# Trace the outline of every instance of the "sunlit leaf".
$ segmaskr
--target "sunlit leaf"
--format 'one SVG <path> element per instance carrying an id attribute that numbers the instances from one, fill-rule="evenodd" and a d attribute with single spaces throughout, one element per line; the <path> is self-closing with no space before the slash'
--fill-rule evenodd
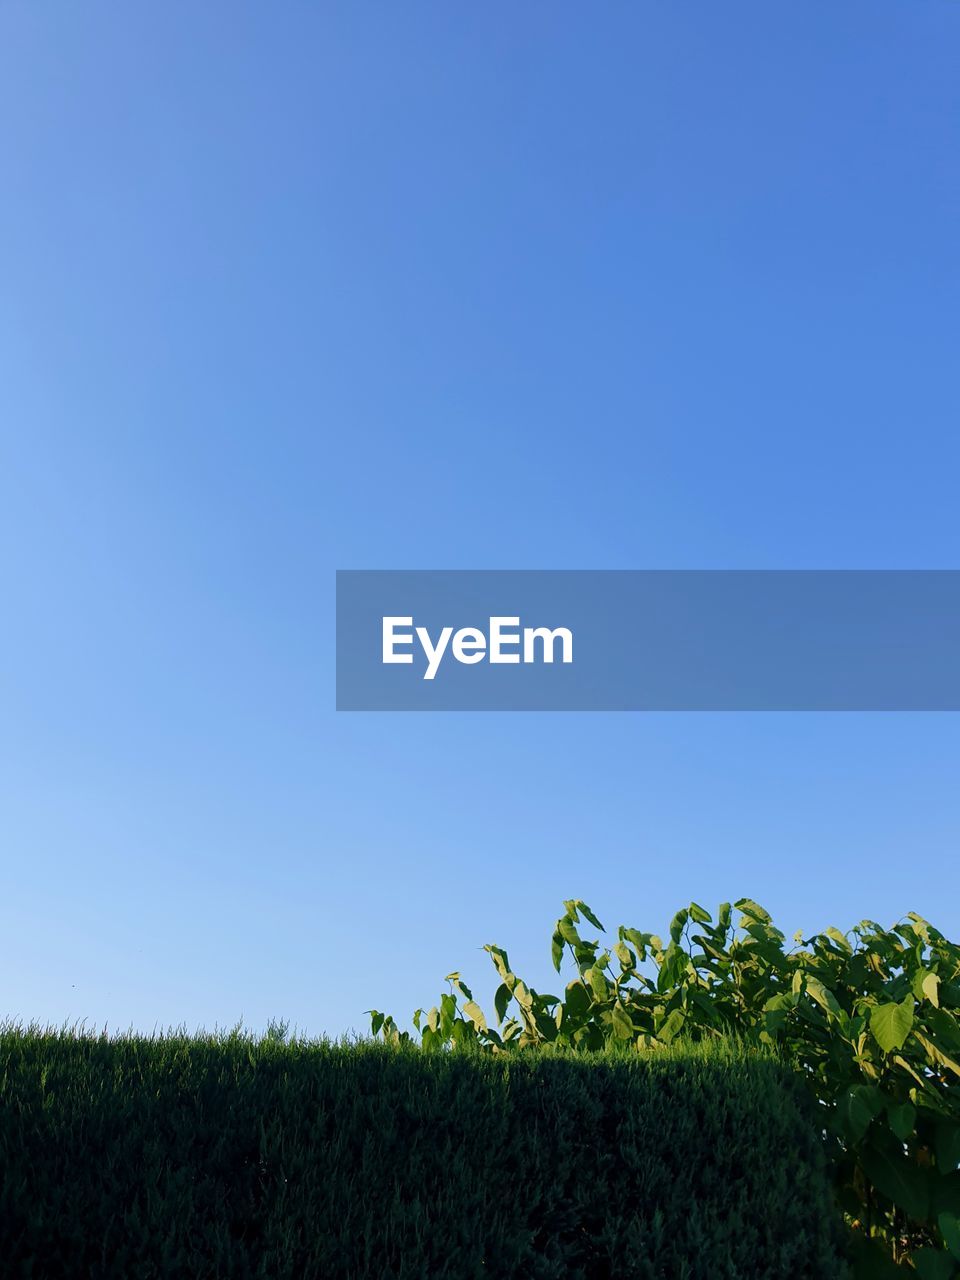
<path id="1" fill-rule="evenodd" d="M 870 1009 L 869 1018 L 870 1030 L 880 1046 L 886 1053 L 901 1049 L 912 1029 L 914 1018 L 914 1000 L 911 994 L 899 1003 L 893 1002 L 876 1005 Z"/>

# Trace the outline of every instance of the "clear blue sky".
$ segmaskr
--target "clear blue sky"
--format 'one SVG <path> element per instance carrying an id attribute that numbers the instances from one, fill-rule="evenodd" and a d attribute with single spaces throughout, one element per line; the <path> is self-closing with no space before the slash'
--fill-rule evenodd
<path id="1" fill-rule="evenodd" d="M 748 894 L 767 904 L 789 932 L 918 910 L 959 935 L 960 717 L 951 715 L 337 715 L 333 709 L 333 592 L 336 567 L 960 567 L 958 323 L 960 276 L 960 7 L 952 0 L 825 3 L 403 4 L 75 4 L 6 0 L 0 17 L 0 1014 L 119 1027 L 291 1020 L 309 1032 L 363 1028 L 370 1004 L 404 1014 L 438 991 L 448 968 L 485 976 L 481 943 L 497 940 L 534 984 L 547 978 L 549 932 L 563 896 L 583 896 L 608 923 L 660 928 L 678 905 Z"/>

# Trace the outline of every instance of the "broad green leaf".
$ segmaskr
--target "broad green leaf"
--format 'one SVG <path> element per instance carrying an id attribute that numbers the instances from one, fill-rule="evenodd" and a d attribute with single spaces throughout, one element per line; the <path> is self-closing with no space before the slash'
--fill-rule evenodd
<path id="1" fill-rule="evenodd" d="M 941 1048 L 951 1053 L 960 1053 L 960 1024 L 954 1014 L 946 1008 L 932 1008 L 926 1011 L 926 1021 L 937 1038 Z"/>
<path id="2" fill-rule="evenodd" d="M 797 998 L 792 992 L 780 991 L 766 1001 L 763 1007 L 764 1011 L 791 1010 L 796 1007 L 797 1002 Z"/>
<path id="3" fill-rule="evenodd" d="M 931 1061 L 949 1070 L 956 1076 L 960 1078 L 960 1065 L 942 1050 L 934 1041 L 915 1028 L 914 1035 L 916 1040 L 922 1045 Z"/>
<path id="4" fill-rule="evenodd" d="M 445 1040 L 449 1035 L 453 1025 L 456 1014 L 456 998 L 448 993 L 441 996 L 440 1035 Z"/>
<path id="5" fill-rule="evenodd" d="M 633 1024 L 629 1014 L 619 1002 L 613 1004 L 612 1015 L 612 1025 L 614 1036 L 619 1039 L 629 1040 L 633 1038 L 634 1032 Z"/>
<path id="6" fill-rule="evenodd" d="M 576 980 L 567 985 L 565 1007 L 573 1018 L 580 1019 L 590 1010 L 592 1003 L 591 995 L 582 981 Z"/>
<path id="7" fill-rule="evenodd" d="M 508 957 L 506 952 L 501 948 L 491 944 L 486 944 L 483 949 L 489 953 L 494 964 L 502 979 L 510 985 L 515 981 L 514 976 L 510 970 Z"/>
<path id="8" fill-rule="evenodd" d="M 676 942 L 672 940 L 663 956 L 657 982 L 658 990 L 665 991 L 678 983 L 686 972 L 690 962 L 686 952 Z"/>
<path id="9" fill-rule="evenodd" d="M 556 971 L 559 973 L 561 966 L 565 939 L 558 928 L 553 934 L 551 944 L 551 959 Z"/>
<path id="10" fill-rule="evenodd" d="M 703 1022 L 712 1027 L 716 1027 L 721 1020 L 720 1011 L 716 1004 L 706 992 L 695 988 L 689 988 L 688 997 L 691 1005 L 701 1013 Z M 688 1022 L 690 1010 L 688 1007 Z"/>
<path id="11" fill-rule="evenodd" d="M 609 984 L 602 970 L 598 967 L 592 967 L 584 975 L 591 987 L 596 998 L 603 1001 L 609 997 Z"/>
<path id="12" fill-rule="evenodd" d="M 852 1254 L 851 1280 L 906 1280 L 908 1274 L 895 1264 L 880 1239 L 867 1237 L 858 1231 L 852 1233 L 849 1243 Z M 856 1216 L 852 1207 L 850 1216 Z"/>
<path id="13" fill-rule="evenodd" d="M 939 992 L 940 980 L 937 974 L 925 969 L 919 969 L 913 978 L 912 987 L 913 993 L 918 1001 L 928 1000 L 935 1008 L 939 1008 Z"/>
<path id="14" fill-rule="evenodd" d="M 687 922 L 688 916 L 688 910 L 682 909 L 676 913 L 671 922 L 669 930 L 671 938 L 674 943 L 679 943 L 684 928 Z"/>
<path id="15" fill-rule="evenodd" d="M 551 1042 L 556 1039 L 558 1029 L 556 1019 L 546 1010 L 538 1006 L 534 1011 L 533 1016 L 537 1030 L 545 1041 Z"/>
<path id="16" fill-rule="evenodd" d="M 913 1133 L 916 1121 L 916 1109 L 909 1101 L 898 1104 L 887 1104 L 887 1114 L 891 1130 L 901 1141 L 906 1142 Z"/>
<path id="17" fill-rule="evenodd" d="M 929 1081 L 919 1074 L 907 1059 L 899 1054 L 895 1054 L 893 1058 L 894 1063 L 910 1074 L 922 1091 L 935 1096 L 935 1091 Z"/>
<path id="18" fill-rule="evenodd" d="M 914 1267 L 921 1280 L 953 1280 L 955 1268 L 948 1254 L 926 1247 L 914 1251 L 910 1256 Z"/>
<path id="19" fill-rule="evenodd" d="M 763 1016 L 763 1024 L 764 1032 L 767 1037 L 766 1043 L 773 1043 L 789 1020 L 790 1011 L 785 1009 L 765 1010 Z"/>
<path id="20" fill-rule="evenodd" d="M 517 980 L 512 988 L 512 994 L 522 1008 L 528 1010 L 532 1008 L 534 998 L 533 994 L 522 980 Z"/>
<path id="21" fill-rule="evenodd" d="M 632 928 L 624 928 L 622 932 L 623 938 L 634 944 L 638 951 L 641 959 L 645 958 L 647 948 L 652 945 L 652 936 L 648 933 L 642 933 Z"/>
<path id="22" fill-rule="evenodd" d="M 613 947 L 614 952 L 624 969 L 628 970 L 635 967 L 635 957 L 628 947 L 622 942 L 617 942 Z"/>
<path id="23" fill-rule="evenodd" d="M 890 1002 L 874 1006 L 870 1009 L 869 1018 L 870 1031 L 884 1052 L 893 1052 L 902 1048 L 913 1026 L 914 1018 L 914 1000 L 911 994 L 899 1003 Z"/>
<path id="24" fill-rule="evenodd" d="M 811 997 L 828 1012 L 836 1016 L 841 1013 L 841 1008 L 834 995 L 819 979 L 812 976 L 807 976 L 806 983 L 806 990 Z"/>
<path id="25" fill-rule="evenodd" d="M 603 933 L 604 927 L 597 917 L 586 903 L 580 900 L 576 900 L 580 911 L 587 920 Z"/>
<path id="26" fill-rule="evenodd" d="M 949 1212 L 943 1212 L 938 1215 L 937 1222 L 946 1245 L 950 1252 L 956 1260 L 960 1261 L 960 1219 L 955 1215 Z"/>
<path id="27" fill-rule="evenodd" d="M 459 1045 L 467 1042 L 476 1039 L 476 1029 L 468 1022 L 462 1019 L 457 1019 L 452 1028 L 450 1037 L 454 1045 Z"/>
<path id="28" fill-rule="evenodd" d="M 769 923 L 771 918 L 768 912 L 757 904 L 756 902 L 748 898 L 742 898 L 734 904 L 737 909 L 741 911 L 744 915 L 760 922 Z"/>
<path id="29" fill-rule="evenodd" d="M 741 944 L 744 951 L 748 953 L 753 957 L 759 957 L 774 969 L 781 968 L 784 960 L 782 945 L 782 938 L 767 926 L 754 924 L 750 924 L 745 928 L 749 936 Z"/>
<path id="30" fill-rule="evenodd" d="M 843 1136 L 848 1142 L 856 1144 L 864 1137 L 871 1122 L 883 1110 L 884 1102 L 879 1090 L 870 1085 L 859 1085 L 848 1089 L 838 1102 L 837 1113 L 838 1125 Z"/>
<path id="31" fill-rule="evenodd" d="M 567 916 L 558 921 L 557 931 L 564 941 L 574 946 L 578 945 L 581 941 L 579 933 L 572 920 Z"/>
<path id="32" fill-rule="evenodd" d="M 685 1021 L 683 1011 L 675 1008 L 666 1018 L 657 1032 L 658 1038 L 667 1043 L 671 1043 L 681 1030 Z"/>
<path id="33" fill-rule="evenodd" d="M 474 1024 L 478 1028 L 485 1031 L 487 1027 L 486 1019 L 480 1006 L 475 1001 L 468 1001 L 464 1006 L 463 1012 Z"/>
<path id="34" fill-rule="evenodd" d="M 939 989 L 940 981 L 939 976 L 935 973 L 930 973 L 924 980 L 922 985 L 923 993 L 934 1007 L 939 1008 Z"/>
<path id="35" fill-rule="evenodd" d="M 960 1217 L 960 1171 L 933 1178 L 931 1188 L 932 1212 L 935 1217 L 944 1212 L 950 1212 L 956 1217 Z"/>
<path id="36" fill-rule="evenodd" d="M 511 992 L 509 988 L 506 984 L 501 984 L 496 991 L 494 998 L 494 1005 L 498 1023 L 502 1024 L 511 999 Z"/>
<path id="37" fill-rule="evenodd" d="M 948 1120 L 938 1121 L 935 1127 L 934 1148 L 938 1167 L 944 1173 L 954 1172 L 960 1165 L 960 1124 Z"/>
<path id="38" fill-rule="evenodd" d="M 703 935 L 695 935 L 693 940 L 702 947 L 706 956 L 716 961 L 720 964 L 725 965 L 729 963 L 729 955 L 721 949 L 712 945 Z"/>
<path id="39" fill-rule="evenodd" d="M 696 922 L 701 924 L 712 923 L 712 918 L 710 913 L 693 901 L 689 908 L 690 918 Z"/>
<path id="40" fill-rule="evenodd" d="M 908 918 L 914 922 L 915 930 L 918 935 L 928 944 L 932 944 L 933 940 L 932 934 L 937 931 L 932 931 L 928 923 L 924 918 L 913 912 L 908 912 Z"/>
<path id="41" fill-rule="evenodd" d="M 826 936 L 830 938 L 849 954 L 853 951 L 847 938 L 840 930 L 835 927 L 831 926 L 824 931 Z"/>
<path id="42" fill-rule="evenodd" d="M 927 1180 L 924 1172 L 915 1161 L 903 1155 L 894 1155 L 886 1151 L 869 1148 L 863 1152 L 862 1163 L 867 1176 L 877 1189 L 912 1218 L 921 1221 L 926 1218 L 929 1206 L 929 1196 Z"/>
<path id="43" fill-rule="evenodd" d="M 423 1029 L 422 1040 L 422 1046 L 425 1051 L 429 1052 L 439 1047 L 441 1043 L 441 1038 L 438 1032 L 429 1026 Z"/>

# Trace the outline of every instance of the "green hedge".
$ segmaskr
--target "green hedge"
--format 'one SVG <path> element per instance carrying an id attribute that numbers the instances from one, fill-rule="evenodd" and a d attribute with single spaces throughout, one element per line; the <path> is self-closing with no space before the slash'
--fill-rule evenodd
<path id="1" fill-rule="evenodd" d="M 499 1058 L 466 1052 L 433 1054 L 366 1044 L 352 1046 L 229 1037 L 93 1038 L 10 1029 L 0 1033 L 0 1257 L 5 1277 L 320 1277 L 324 1280 L 405 1277 L 598 1277 L 702 1280 L 826 1280 L 844 1273 L 837 1256 L 838 1226 L 810 1105 L 772 1059 L 695 1048 L 629 1057 L 532 1053 Z"/>

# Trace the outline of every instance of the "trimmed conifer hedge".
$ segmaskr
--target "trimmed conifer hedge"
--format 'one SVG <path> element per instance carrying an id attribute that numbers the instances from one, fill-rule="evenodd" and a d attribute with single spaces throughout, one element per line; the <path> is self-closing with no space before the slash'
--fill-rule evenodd
<path id="1" fill-rule="evenodd" d="M 98 1038 L 14 1029 L 0 1032 L 0 1255 L 4 1275 L 22 1277 L 258 1277 L 336 1280 L 498 1277 L 632 1280 L 826 1280 L 840 1276 L 839 1227 L 811 1105 L 772 1059 L 699 1048 L 623 1056 L 523 1053 L 504 1059 L 465 1052 L 431 1054 L 389 1047 L 226 1037 Z"/>

